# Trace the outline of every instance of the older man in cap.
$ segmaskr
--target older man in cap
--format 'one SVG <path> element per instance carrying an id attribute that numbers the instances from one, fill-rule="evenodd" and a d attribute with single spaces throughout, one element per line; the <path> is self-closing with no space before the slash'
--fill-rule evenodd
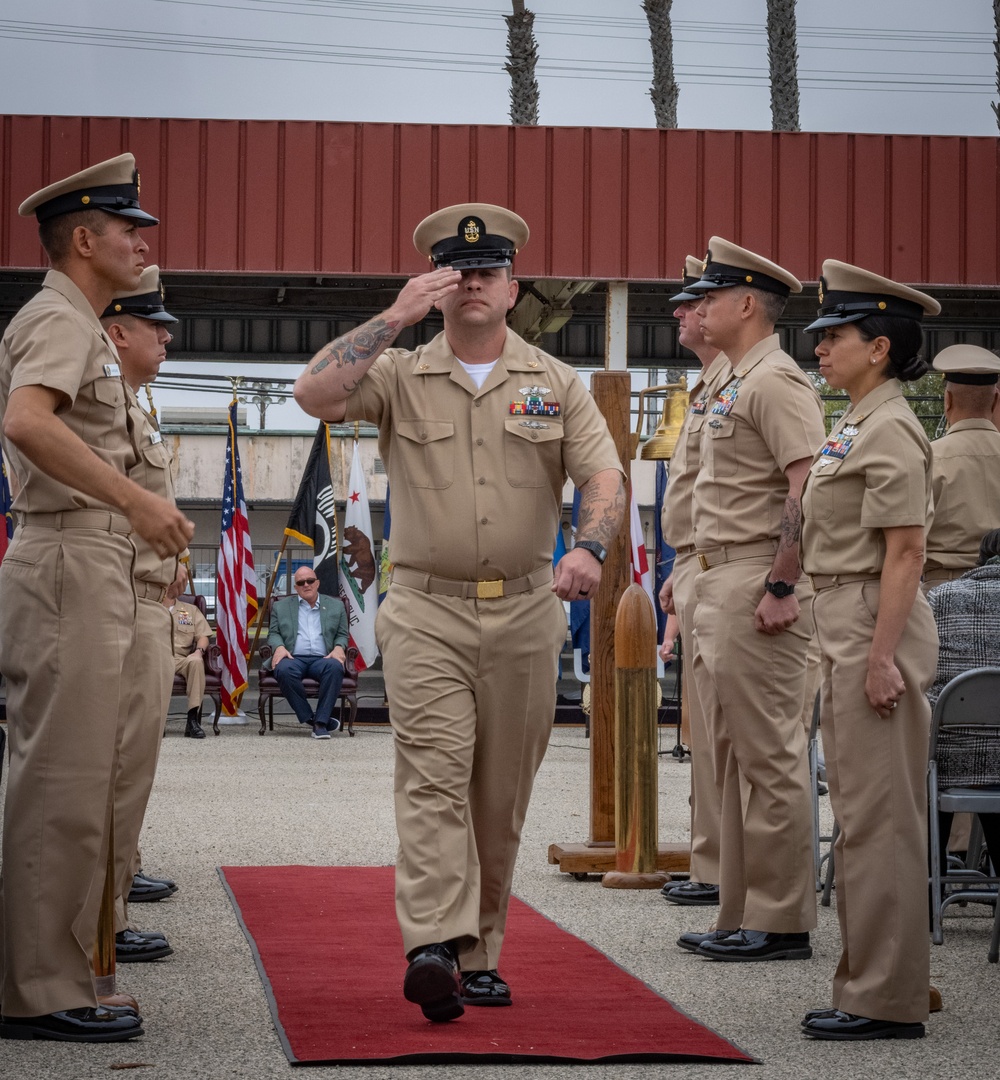
<path id="1" fill-rule="evenodd" d="M 377 620 L 396 746 L 395 798 L 400 844 L 396 877 L 397 911 L 409 965 L 402 990 L 431 1020 L 444 1021 L 461 1015 L 464 1005 L 509 1005 L 510 989 L 497 972 L 517 848 L 532 783 L 546 747 L 554 715 L 557 661 L 567 628 L 561 600 L 585 598 L 595 591 L 608 546 L 622 522 L 624 499 L 620 462 L 604 420 L 574 370 L 517 337 L 504 323 L 519 291 L 511 276 L 511 260 L 528 239 L 528 226 L 514 212 L 489 204 L 464 204 L 441 209 L 417 225 L 413 243 L 436 268 L 409 280 L 387 312 L 322 348 L 296 383 L 296 398 L 309 413 L 330 421 L 364 419 L 376 423 L 393 493 L 394 575 Z M 553 569 L 551 561 L 567 473 L 582 492 L 577 545 Z M 420 322 L 433 307 L 443 313 L 445 331 L 414 351 L 388 348 L 404 328 Z"/>
<path id="2" fill-rule="evenodd" d="M 120 747 L 115 792 L 116 956 L 120 962 L 150 961 L 172 953 L 163 933 L 140 932 L 130 925 L 126 904 L 139 865 L 138 840 L 155 773 L 173 682 L 174 665 L 171 644 L 171 617 L 163 603 L 168 594 L 180 595 L 187 573 L 176 554 L 163 559 L 142 537 L 136 539 L 135 586 L 137 601 L 137 627 L 134 650 L 137 677 L 131 681 L 125 727 Z M 138 460 L 129 471 L 130 479 L 175 504 L 170 454 L 164 444 L 155 416 L 143 409 L 136 395 L 156 378 L 178 319 L 165 310 L 159 267 L 154 264 L 144 269 L 137 288 L 118 294 L 102 313 L 101 323 L 117 352 L 128 393 L 128 407 L 139 450 Z"/>
<path id="3" fill-rule="evenodd" d="M 696 310 L 706 343 L 725 352 L 732 370 L 706 403 L 693 498 L 694 537 L 701 572 L 695 581 L 694 676 L 715 751 L 715 776 L 721 804 L 720 865 L 720 909 L 714 932 L 683 934 L 677 944 L 702 956 L 731 962 L 811 957 L 809 934 L 816 921 L 806 737 L 801 721 L 807 656 L 813 625 L 799 558 L 800 493 L 813 453 L 825 435 L 819 397 L 793 359 L 783 352 L 773 328 L 791 292 L 802 291 L 798 279 L 777 264 L 718 237 L 712 237 L 701 279 L 687 287 L 704 298 Z"/>
<path id="4" fill-rule="evenodd" d="M 700 441 L 708 406 L 721 380 L 727 380 L 731 372 L 726 355 L 705 340 L 700 321 L 695 312 L 703 297 L 687 289 L 701 278 L 702 260 L 690 255 L 686 258 L 682 278 L 683 290 L 671 298 L 679 324 L 678 342 L 695 354 L 702 369 L 690 392 L 690 408 L 681 430 L 670 466 L 669 479 L 662 511 L 663 539 L 677 551 L 672 571 L 659 596 L 662 608 L 677 615 L 685 664 L 690 664 L 694 656 L 693 629 L 695 602 L 695 578 L 700 568 L 696 556 L 693 519 L 693 490 L 700 462 Z M 690 720 L 690 747 L 692 756 L 690 881 L 666 883 L 661 894 L 671 902 L 682 905 L 711 906 L 718 904 L 720 800 L 714 777 L 714 752 L 693 677 L 684 682 L 685 698 Z M 665 638 L 661 652 L 665 660 L 674 644 Z"/>
<path id="5" fill-rule="evenodd" d="M 6 678 L 11 767 L 5 808 L 2 877 L 2 972 L 0 1037 L 113 1042 L 143 1033 L 136 1013 L 99 1005 L 91 962 L 106 871 L 118 753 L 124 731 L 136 620 L 131 532 L 139 534 L 164 560 L 184 549 L 194 528 L 170 501 L 127 478 L 141 451 L 127 414 L 128 396 L 115 349 L 98 319 L 117 293 L 138 288 L 147 248 L 137 229 L 158 222 L 140 209 L 133 155 L 123 154 L 43 189 L 21 204 L 19 214 L 38 218 L 40 238 L 52 265 L 41 289 L 11 321 L 0 346 L 0 405 L 4 442 L 19 488 L 14 504 L 19 526 L 0 571 L 0 666 Z"/>
<path id="6" fill-rule="evenodd" d="M 931 444 L 933 456 L 932 479 L 935 517 L 927 535 L 923 586 L 925 592 L 942 582 L 956 579 L 977 564 L 981 538 L 1000 523 L 1000 433 L 991 420 L 999 400 L 1000 358 L 988 350 L 974 345 L 951 345 L 937 354 L 932 366 L 944 376 L 944 411 L 948 426 L 946 434 Z"/>

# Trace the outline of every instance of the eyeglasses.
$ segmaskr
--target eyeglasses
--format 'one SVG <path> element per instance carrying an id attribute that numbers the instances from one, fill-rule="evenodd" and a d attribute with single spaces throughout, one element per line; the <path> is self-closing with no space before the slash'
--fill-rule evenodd
<path id="1" fill-rule="evenodd" d="M 305 579 L 298 579 L 294 582 L 296 586 L 310 585 L 317 582 L 319 578 L 313 577 Z"/>

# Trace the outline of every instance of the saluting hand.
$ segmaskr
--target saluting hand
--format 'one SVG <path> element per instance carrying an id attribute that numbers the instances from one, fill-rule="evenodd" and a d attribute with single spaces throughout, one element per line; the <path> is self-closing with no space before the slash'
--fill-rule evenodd
<path id="1" fill-rule="evenodd" d="M 397 321 L 404 326 L 414 325 L 422 320 L 436 303 L 458 288 L 462 278 L 461 272 L 447 268 L 441 268 L 411 278 L 401 290 L 394 303 L 385 313 L 386 322 Z"/>

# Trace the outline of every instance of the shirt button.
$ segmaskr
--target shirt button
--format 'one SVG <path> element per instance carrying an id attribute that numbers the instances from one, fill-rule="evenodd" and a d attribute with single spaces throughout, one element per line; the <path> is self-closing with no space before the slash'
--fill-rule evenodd
<path id="1" fill-rule="evenodd" d="M 485 485 L 486 481 L 484 477 L 480 477 L 478 480 L 478 484 L 481 485 Z"/>
<path id="2" fill-rule="evenodd" d="M 477 400 L 474 403 L 475 407 L 478 408 L 481 406 L 481 401 Z"/>
<path id="3" fill-rule="evenodd" d="M 532 440 L 536 440 L 539 438 L 538 437 L 537 433 L 533 432 L 532 431 L 531 436 Z"/>
<path id="4" fill-rule="evenodd" d="M 482 517 L 484 518 L 481 518 L 481 523 L 482 525 L 486 525 L 488 523 L 488 519 L 486 517 Z"/>
<path id="5" fill-rule="evenodd" d="M 427 437 L 427 433 L 425 432 L 420 432 L 419 438 L 420 436 L 421 441 L 426 441 Z"/>
<path id="6" fill-rule="evenodd" d="M 476 443 L 476 445 L 481 446 L 483 445 L 484 441 L 482 438 L 477 438 Z"/>
<path id="7" fill-rule="evenodd" d="M 488 565 L 490 561 L 488 557 L 482 560 L 483 565 Z"/>

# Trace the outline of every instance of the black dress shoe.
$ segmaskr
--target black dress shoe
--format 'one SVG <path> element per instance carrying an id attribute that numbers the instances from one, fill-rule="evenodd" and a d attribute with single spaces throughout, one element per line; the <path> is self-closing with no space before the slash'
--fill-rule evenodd
<path id="1" fill-rule="evenodd" d="M 113 1042 L 127 1040 L 143 1034 L 140 1018 L 133 1011 L 99 1006 L 78 1008 L 35 1017 L 0 1017 L 0 1038 L 13 1039 L 45 1039 L 59 1041 L 86 1042 Z"/>
<path id="2" fill-rule="evenodd" d="M 141 870 L 134 876 L 128 897 L 128 903 L 152 902 L 167 898 L 177 892 L 178 886 L 171 879 L 160 879 L 145 875 Z"/>
<path id="3" fill-rule="evenodd" d="M 148 942 L 157 941 L 167 943 L 166 935 L 161 931 L 138 930 L 130 926 L 127 931 Z"/>
<path id="4" fill-rule="evenodd" d="M 716 930 L 705 933 L 685 932 L 678 938 L 676 944 L 683 949 L 693 952 L 697 952 L 703 943 L 724 940 L 737 932 L 730 930 Z"/>
<path id="5" fill-rule="evenodd" d="M 818 1015 L 803 1025 L 803 1033 L 815 1039 L 832 1040 L 916 1039 L 925 1037 L 925 1029 L 923 1023 L 915 1022 L 901 1022 L 871 1019 L 840 1011 L 833 1011 L 833 1015 Z"/>
<path id="6" fill-rule="evenodd" d="M 719 906 L 719 885 L 688 881 L 684 883 L 675 884 L 669 891 L 667 885 L 661 890 L 661 894 L 669 901 L 680 905 L 693 906 Z"/>
<path id="7" fill-rule="evenodd" d="M 173 951 L 165 939 L 161 936 L 151 938 L 132 930 L 127 929 L 115 934 L 115 943 L 116 961 L 120 963 L 153 961 L 170 955 Z"/>
<path id="8" fill-rule="evenodd" d="M 837 1015 L 838 1010 L 833 1008 L 827 1009 L 817 1009 L 807 1011 L 800 1023 L 803 1028 L 811 1021 L 818 1018 L 829 1018 Z"/>
<path id="9" fill-rule="evenodd" d="M 419 1005 L 426 1019 L 436 1022 L 453 1020 L 463 1015 L 464 1009 L 461 1000 L 461 985 L 458 966 L 453 949 L 448 944 L 434 943 L 425 946 L 410 954 L 408 967 L 404 977 L 403 994 L 406 999 Z"/>
<path id="10" fill-rule="evenodd" d="M 809 959 L 812 955 L 808 932 L 784 934 L 741 929 L 728 938 L 704 943 L 698 948 L 698 954 L 716 960 L 741 962 L 786 959 Z"/>
<path id="11" fill-rule="evenodd" d="M 512 1004 L 510 987 L 499 975 L 496 969 L 490 970 L 478 970 L 461 973 L 461 1000 L 463 1004 L 475 1006 L 508 1006 Z"/>

